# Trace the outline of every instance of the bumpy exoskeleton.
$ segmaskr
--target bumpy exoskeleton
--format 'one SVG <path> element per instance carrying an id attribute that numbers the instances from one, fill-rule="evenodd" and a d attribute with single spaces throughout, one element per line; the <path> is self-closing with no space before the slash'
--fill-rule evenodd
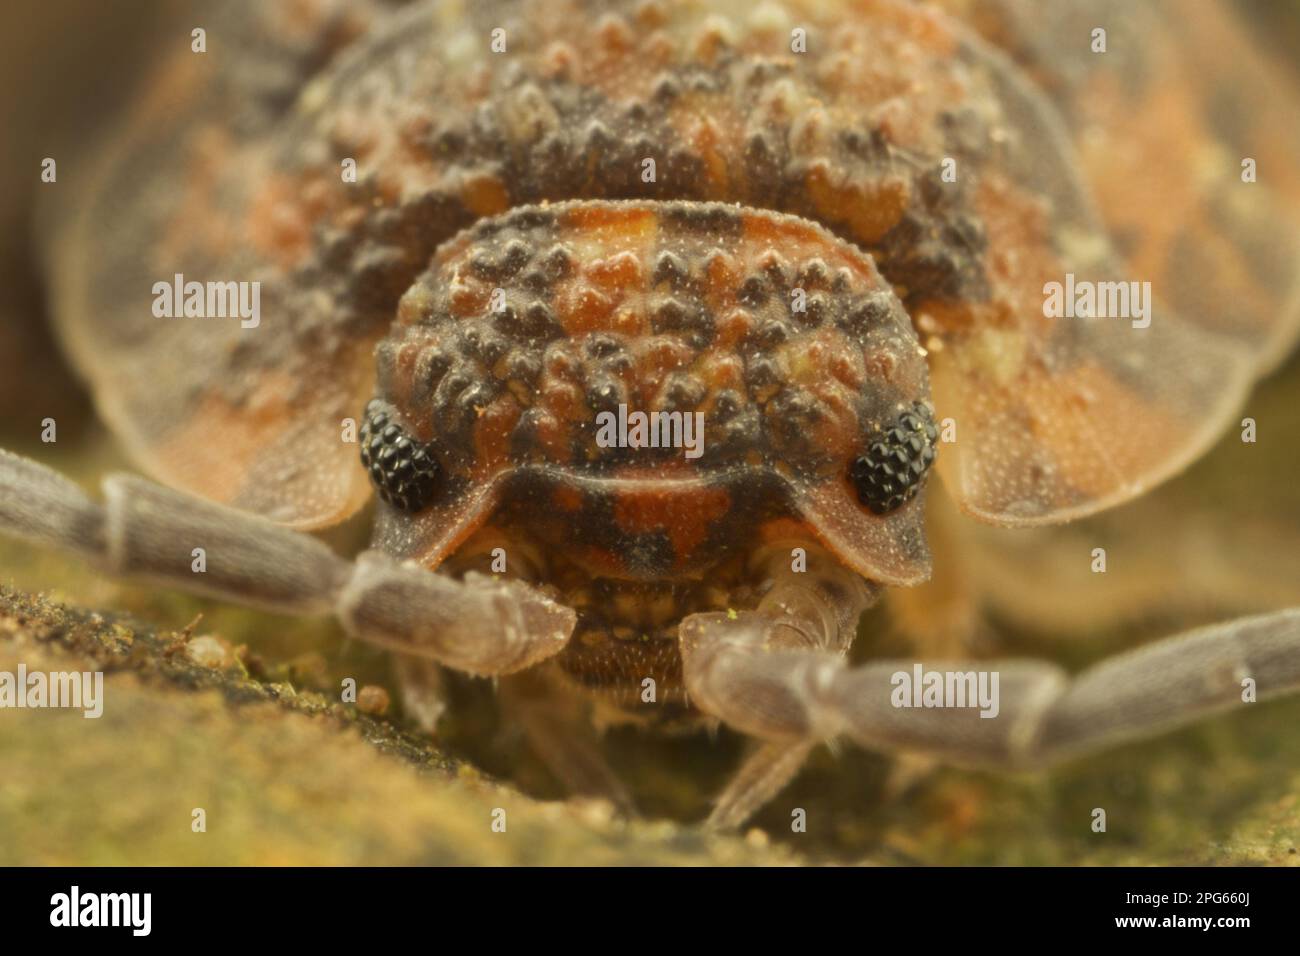
<path id="1" fill-rule="evenodd" d="M 1215 7 L 1193 22 L 1158 3 L 1098 2 L 1086 17 L 1107 24 L 1113 51 L 1096 56 L 1075 14 L 1056 9 L 1038 30 L 1019 0 L 780 2 L 747 7 L 648 0 L 388 4 L 323 2 L 213 12 L 205 57 L 181 47 L 101 152 L 97 171 L 61 186 L 46 231 L 55 320 L 106 421 L 165 488 L 134 478 L 110 477 L 103 506 L 37 464 L 0 456 L 0 529 L 89 555 L 112 569 L 279 610 L 335 614 L 352 633 L 400 651 L 414 713 L 437 717 L 436 664 L 493 676 L 538 750 L 574 788 L 628 799 L 570 713 L 590 700 L 601 721 L 721 721 L 763 742 L 718 802 L 714 822 L 735 825 L 786 783 L 814 744 L 844 734 L 870 748 L 929 752 L 953 761 L 1018 766 L 1048 761 L 1232 707 L 1247 676 L 1265 697 L 1300 687 L 1300 616 L 1289 610 L 1158 642 L 1071 679 L 1048 663 L 1002 662 L 1000 714 L 893 708 L 888 677 L 911 662 L 844 665 L 861 614 L 885 588 L 919 585 L 931 573 L 923 520 L 932 465 L 962 511 L 1001 525 L 1053 524 L 1131 499 L 1200 455 L 1296 334 L 1300 191 L 1293 99 Z M 174 281 L 259 283 L 260 320 L 157 315 L 149 290 Z M 348 563 L 303 533 L 352 516 L 376 495 L 373 549 Z M 1048 288 L 1093 286 L 1136 289 L 1125 314 L 1054 315 L 1044 304 Z M 190 573 L 192 548 L 206 549 L 207 573 Z M 1241 156 L 1258 163 L 1259 181 L 1243 179 Z"/>

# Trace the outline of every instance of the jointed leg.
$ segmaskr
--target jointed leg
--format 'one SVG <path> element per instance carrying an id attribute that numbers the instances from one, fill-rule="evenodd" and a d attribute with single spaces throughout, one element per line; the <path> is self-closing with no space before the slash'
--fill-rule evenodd
<path id="1" fill-rule="evenodd" d="M 577 621 L 574 613 L 523 583 L 470 574 L 461 582 L 413 565 L 400 564 L 378 552 L 364 552 L 354 564 L 339 557 L 314 538 L 278 526 L 262 518 L 173 491 L 133 476 L 113 475 L 104 481 L 105 504 L 94 503 L 74 484 L 43 466 L 0 450 L 0 532 L 81 554 L 104 566 L 110 573 L 148 578 L 167 585 L 271 610 L 299 614 L 335 614 L 352 635 L 400 652 L 424 657 L 472 674 L 497 675 L 524 669 L 560 651 Z"/>
<path id="2" fill-rule="evenodd" d="M 746 614 L 695 614 L 681 624 L 684 676 L 689 693 L 700 708 L 744 732 L 789 748 L 846 734 L 864 747 L 877 750 L 927 753 L 959 765 L 1017 768 L 1038 767 L 1128 740 L 1145 737 L 1242 704 L 1249 677 L 1260 700 L 1300 690 L 1300 608 L 1214 625 L 1151 644 L 1101 663 L 1072 678 L 1053 664 L 1024 660 L 925 664 L 925 671 L 997 674 L 996 715 L 982 716 L 980 707 L 895 707 L 900 675 L 913 676 L 915 661 L 881 661 L 850 671 L 838 650 L 791 646 L 780 637 L 790 632 L 790 622 L 762 607 Z M 828 603 L 795 627 L 815 632 L 815 620 L 834 614 Z"/>
<path id="3" fill-rule="evenodd" d="M 535 753 L 570 793 L 604 798 L 626 816 L 635 815 L 635 806 L 630 794 L 603 756 L 599 740 L 583 700 L 552 680 L 543 668 L 507 677 L 500 682 L 499 693 L 505 718 L 521 729 Z"/>
<path id="4" fill-rule="evenodd" d="M 399 696 L 405 716 L 416 724 L 424 733 L 433 735 L 440 719 L 447 709 L 445 678 L 441 665 L 427 657 L 398 653 L 393 655 L 395 676 L 398 684 Z"/>
<path id="5" fill-rule="evenodd" d="M 714 808 L 707 821 L 708 826 L 721 829 L 733 829 L 739 826 L 783 789 L 797 773 L 816 744 L 815 740 L 771 741 L 761 743 L 746 759 L 723 791 L 716 798 Z"/>
<path id="6" fill-rule="evenodd" d="M 679 628 L 687 693 L 695 707 L 765 741 L 748 758 L 716 802 L 709 824 L 721 827 L 736 827 L 778 792 L 794 777 L 813 746 L 834 734 L 806 722 L 803 714 L 790 697 L 821 695 L 822 663 L 839 666 L 854 637 L 861 613 L 875 601 L 877 590 L 815 547 L 807 546 L 808 570 L 795 573 L 788 564 L 788 549 L 775 548 L 769 561 L 771 585 L 755 611 L 692 615 Z"/>

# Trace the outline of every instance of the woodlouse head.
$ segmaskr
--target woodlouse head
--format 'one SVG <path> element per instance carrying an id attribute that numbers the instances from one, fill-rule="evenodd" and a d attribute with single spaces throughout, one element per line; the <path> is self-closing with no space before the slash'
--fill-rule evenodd
<path id="1" fill-rule="evenodd" d="M 929 571 L 915 493 L 933 456 L 933 439 L 908 466 L 910 478 L 889 501 L 865 494 L 861 469 L 929 400 L 926 364 L 907 315 L 867 255 L 806 220 L 723 204 L 589 201 L 521 208 L 478 224 L 445 244 L 402 300 L 391 336 L 379 347 L 378 414 L 385 429 L 402 428 L 387 455 L 413 475 L 378 472 L 389 506 L 381 509 L 379 539 L 399 553 L 435 565 L 495 512 L 508 511 L 529 533 L 604 574 L 648 578 L 696 573 L 752 538 L 755 528 L 774 515 L 803 522 L 858 572 L 886 583 L 913 583 Z M 416 453 L 437 463 L 414 478 Z"/>

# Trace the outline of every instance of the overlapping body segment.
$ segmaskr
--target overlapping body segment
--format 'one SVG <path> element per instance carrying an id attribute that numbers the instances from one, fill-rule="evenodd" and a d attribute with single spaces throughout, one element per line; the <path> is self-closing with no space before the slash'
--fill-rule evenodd
<path id="1" fill-rule="evenodd" d="M 1158 263 L 1147 254 L 1156 219 L 1135 220 L 1105 163 L 1009 59 L 939 8 L 893 0 L 719 8 L 645 0 L 609 5 L 537 0 L 522 3 L 318 6 L 310 17 L 259 10 L 252 22 L 217 19 L 207 60 L 185 50 L 110 158 L 80 224 L 58 245 L 66 334 L 107 415 L 145 462 L 170 480 L 299 526 L 329 523 L 355 509 L 366 493 L 363 475 L 338 439 L 340 419 L 358 414 L 373 377 L 370 352 L 392 322 L 398 301 L 441 243 L 470 223 L 534 201 L 590 198 L 726 200 L 803 216 L 871 252 L 934 353 L 938 413 L 966 427 L 943 468 L 959 502 L 992 521 L 1054 521 L 1124 499 L 1171 471 L 1209 441 L 1290 321 L 1284 260 L 1296 240 L 1277 223 L 1261 260 L 1248 223 L 1276 223 L 1256 210 L 1294 192 L 1270 170 L 1250 199 L 1236 199 L 1220 168 L 1208 193 L 1201 177 L 1169 176 L 1162 206 L 1238 212 L 1237 225 Z M 1044 317 L 1043 286 L 1071 274 L 1084 281 L 1150 281 L 1157 317 L 1150 328 Z M 260 282 L 262 319 L 255 330 L 230 321 L 159 321 L 150 308 L 150 288 L 177 273 L 194 280 Z M 1130 53 L 1092 59 L 1073 99 L 1089 126 L 1111 131 L 1115 111 L 1088 114 L 1096 90 L 1125 89 Z M 1150 424 L 1129 434 L 1101 433 L 1121 408 L 1142 406 Z M 1214 159 L 1219 128 L 1187 125 L 1187 149 Z M 990 36 L 1015 45 L 982 6 L 970 19 Z M 280 36 L 279 45 L 239 43 L 242 35 Z M 354 161 L 355 183 L 340 169 Z"/>
<path id="2" fill-rule="evenodd" d="M 1074 518 L 1133 497 L 1186 466 L 1234 419 L 1251 383 L 1290 350 L 1300 326 L 1300 174 L 1292 86 L 1223 5 L 1199 4 L 1193 16 L 1179 3 L 1025 3 L 1015 0 L 941 3 L 1000 48 L 1001 101 L 1017 126 L 1035 130 L 1025 182 L 1073 181 L 1084 205 L 1063 202 L 1058 191 L 1039 189 L 1049 203 L 987 208 L 995 286 L 1006 291 L 992 314 L 971 313 L 964 349 L 951 349 L 932 363 L 938 405 L 961 410 L 967 438 L 942 467 L 968 511 L 1003 524 Z M 1097 294 L 1096 319 L 1042 317 L 1049 285 Z"/>

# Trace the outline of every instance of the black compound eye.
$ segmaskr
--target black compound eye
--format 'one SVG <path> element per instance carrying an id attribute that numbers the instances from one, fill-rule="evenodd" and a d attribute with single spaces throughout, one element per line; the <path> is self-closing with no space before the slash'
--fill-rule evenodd
<path id="1" fill-rule="evenodd" d="M 896 510 L 916 495 L 935 459 L 938 435 L 930 405 L 917 401 L 910 410 L 904 412 L 891 424 L 871 438 L 865 454 L 855 459 L 850 466 L 849 475 L 861 503 L 877 514 L 882 515 Z"/>
<path id="2" fill-rule="evenodd" d="M 428 446 L 415 440 L 390 418 L 382 403 L 374 399 L 367 407 L 360 435 L 361 459 L 382 500 L 406 512 L 418 512 L 428 505 L 440 484 L 441 468 Z"/>

